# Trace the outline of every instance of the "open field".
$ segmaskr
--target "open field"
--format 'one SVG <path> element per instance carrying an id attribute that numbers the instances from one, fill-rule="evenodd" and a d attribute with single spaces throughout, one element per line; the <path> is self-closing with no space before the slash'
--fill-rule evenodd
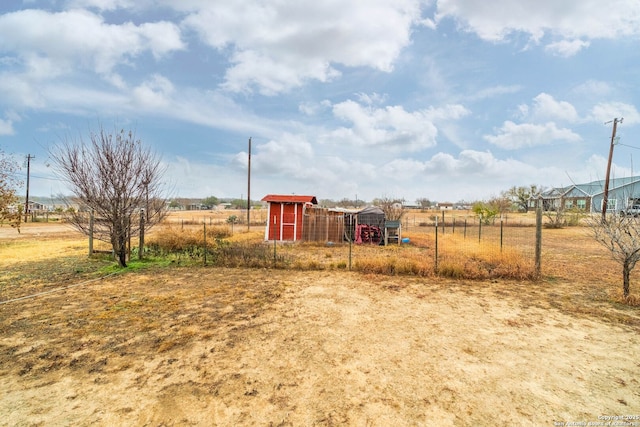
<path id="1" fill-rule="evenodd" d="M 602 417 L 619 415 L 640 416 L 640 334 L 640 309 L 615 303 L 621 280 L 618 266 L 579 228 L 543 231 L 543 278 L 537 282 L 510 280 L 469 281 L 430 277 L 370 275 L 329 268 L 319 271 L 204 267 L 183 261 L 141 264 L 122 274 L 106 260 L 86 258 L 86 239 L 60 224 L 27 224 L 18 238 L 12 229 L 0 229 L 0 425 L 203 425 L 344 425 L 399 426 L 558 425 L 567 422 L 600 422 Z M 327 259 L 344 259 L 345 246 L 330 247 L 303 247 Z M 632 276 L 631 293 L 640 294 L 638 273 Z M 410 225 L 408 233 L 416 241 L 424 230 Z M 11 302 L 5 301 L 61 288 L 65 289 Z"/>

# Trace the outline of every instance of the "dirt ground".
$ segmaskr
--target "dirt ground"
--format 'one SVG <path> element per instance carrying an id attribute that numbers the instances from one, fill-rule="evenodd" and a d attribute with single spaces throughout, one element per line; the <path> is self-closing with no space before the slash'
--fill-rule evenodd
<path id="1" fill-rule="evenodd" d="M 54 425 L 227 426 L 247 425 L 464 426 L 521 425 L 550 426 L 609 421 L 604 417 L 629 416 L 626 421 L 640 425 L 640 313 L 635 309 L 618 305 L 607 299 L 614 279 L 600 270 L 608 262 L 587 252 L 578 268 L 591 269 L 593 280 L 574 280 L 570 271 L 534 283 L 502 281 L 481 282 L 408 277 L 368 276 L 350 272 L 225 269 L 206 267 L 158 267 L 77 284 L 62 291 L 11 302 L 0 297 L 0 426 Z M 562 268 L 561 248 L 548 245 L 549 258 Z"/>

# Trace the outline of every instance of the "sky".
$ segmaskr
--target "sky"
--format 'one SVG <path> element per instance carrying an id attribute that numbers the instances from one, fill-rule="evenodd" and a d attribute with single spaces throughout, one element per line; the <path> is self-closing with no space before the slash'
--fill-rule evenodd
<path id="1" fill-rule="evenodd" d="M 640 166 L 640 0 L 491 0 L 231 0 L 3 0 L 0 4 L 0 148 L 26 166 L 25 157 L 31 154 L 30 194 L 43 197 L 70 193 L 63 179 L 55 174 L 48 152 L 64 141 L 86 141 L 89 134 L 103 128 L 133 130 L 138 138 L 160 156 L 165 170 L 162 180 L 173 197 L 247 198 L 248 141 L 251 137 L 251 200 L 258 200 L 268 194 L 313 195 L 322 200 L 397 198 L 412 204 L 418 197 L 443 202 L 486 200 L 513 186 L 561 187 L 605 178 L 614 120 L 619 118 L 613 155 L 612 177 L 633 176 Z M 25 181 L 25 166 L 18 177 Z"/>

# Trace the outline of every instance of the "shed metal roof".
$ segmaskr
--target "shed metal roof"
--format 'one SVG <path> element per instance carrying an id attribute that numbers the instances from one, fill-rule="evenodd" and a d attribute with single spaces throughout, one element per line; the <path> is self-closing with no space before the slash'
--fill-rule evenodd
<path id="1" fill-rule="evenodd" d="M 293 203 L 307 203 L 318 204 L 317 200 L 315 196 L 301 195 L 286 195 L 268 194 L 260 200 L 267 202 Z"/>

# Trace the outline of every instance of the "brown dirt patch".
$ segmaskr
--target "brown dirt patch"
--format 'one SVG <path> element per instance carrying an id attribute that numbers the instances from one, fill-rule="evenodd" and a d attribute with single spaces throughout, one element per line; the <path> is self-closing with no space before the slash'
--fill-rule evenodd
<path id="1" fill-rule="evenodd" d="M 597 422 L 599 416 L 637 415 L 640 407 L 639 353 L 640 312 L 612 302 L 610 296 L 618 286 L 617 266 L 582 233 L 562 231 L 546 234 L 543 265 L 546 278 L 538 283 L 510 281 L 459 281 L 424 278 L 364 275 L 342 271 L 295 271 L 198 267 L 151 268 L 0 306 L 0 425 L 168 425 L 370 425 L 374 426 L 403 425 L 557 425 L 566 422 Z M 21 294 L 7 282 L 23 280 L 25 290 L 55 289 L 58 279 L 47 282 L 43 269 L 67 283 L 91 278 L 73 265 L 56 273 L 52 254 L 39 261 L 15 261 L 3 285 L 14 296 Z M 32 287 L 14 272 L 29 266 L 38 281 Z M 71 241 L 63 244 L 65 256 L 84 262 Z"/>
<path id="2" fill-rule="evenodd" d="M 633 355 L 640 347 L 638 313 L 618 313 L 629 318 L 626 326 L 598 314 L 603 307 L 592 305 L 593 313 L 568 313 L 554 306 L 554 293 L 566 293 L 567 284 L 475 283 L 438 282 L 401 278 L 369 277 L 349 273 L 297 272 L 233 269 L 181 268 L 124 276 L 46 296 L 0 306 L 0 391 L 4 396 L 0 404 L 3 425 L 283 425 L 492 425 L 505 423 L 551 425 L 553 421 L 596 420 L 599 415 L 618 414 L 640 407 L 640 386 L 636 375 L 640 366 Z"/>

